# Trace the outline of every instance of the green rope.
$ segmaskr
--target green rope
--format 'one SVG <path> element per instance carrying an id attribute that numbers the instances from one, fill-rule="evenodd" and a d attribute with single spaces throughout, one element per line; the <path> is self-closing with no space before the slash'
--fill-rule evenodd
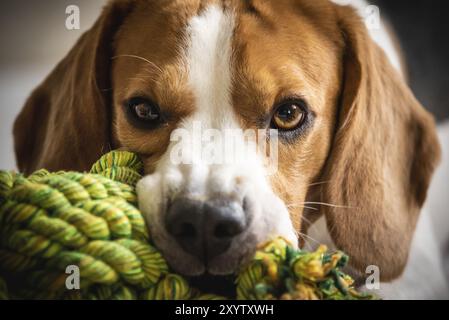
<path id="1" fill-rule="evenodd" d="M 190 286 L 184 278 L 170 272 L 166 262 L 158 250 L 153 246 L 143 217 L 137 208 L 135 185 L 141 177 L 143 166 L 136 154 L 114 150 L 102 157 L 92 168 L 90 173 L 38 171 L 27 177 L 13 172 L 0 171 L 0 299 L 139 299 L 156 300 L 179 299 L 219 299 L 223 297 L 201 293 Z M 236 276 L 236 295 L 237 299 L 367 299 L 371 296 L 358 293 L 351 287 L 352 279 L 338 270 L 347 263 L 347 257 L 340 252 L 329 254 L 324 246 L 312 253 L 292 249 L 284 239 L 276 239 L 261 246 L 251 263 Z M 69 290 L 66 285 L 67 275 L 64 270 L 71 265 L 79 267 L 80 290 Z"/>

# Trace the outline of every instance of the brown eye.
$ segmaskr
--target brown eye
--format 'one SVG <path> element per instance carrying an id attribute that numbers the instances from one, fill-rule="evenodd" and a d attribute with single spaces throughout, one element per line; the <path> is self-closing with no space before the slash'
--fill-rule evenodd
<path id="1" fill-rule="evenodd" d="M 160 112 L 158 107 L 154 104 L 148 100 L 141 98 L 135 98 L 130 100 L 128 104 L 129 110 L 133 116 L 137 119 L 141 121 L 148 122 L 152 122 L 156 121 L 160 119 Z"/>
<path id="2" fill-rule="evenodd" d="M 298 103 L 289 102 L 281 105 L 278 107 L 273 117 L 272 126 L 276 129 L 287 131 L 293 130 L 297 128 L 303 124 L 306 117 L 306 113 L 301 105 Z"/>

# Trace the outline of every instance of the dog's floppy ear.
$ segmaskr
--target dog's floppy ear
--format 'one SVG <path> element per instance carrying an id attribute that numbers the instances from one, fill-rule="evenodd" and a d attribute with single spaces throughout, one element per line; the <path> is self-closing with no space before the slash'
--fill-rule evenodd
<path id="1" fill-rule="evenodd" d="M 83 35 L 69 53 L 56 67 L 43 83 L 32 93 L 15 122 L 14 129 L 15 151 L 19 170 L 28 173 L 36 169 L 45 168 L 52 170 L 72 169 L 77 170 L 86 170 L 102 153 L 107 151 L 109 147 L 109 127 L 111 119 L 109 107 L 110 93 L 109 73 L 111 60 L 113 36 L 130 9 L 129 1 L 115 1 L 105 7 L 101 15 L 92 28 Z"/>
<path id="2" fill-rule="evenodd" d="M 323 179 L 329 183 L 323 185 L 321 202 L 338 205 L 338 207 L 323 207 L 330 234 L 337 247 L 347 252 L 351 257 L 353 266 L 363 273 L 368 265 L 377 265 L 380 269 L 381 279 L 386 281 L 396 278 L 402 273 L 408 258 L 408 253 L 420 210 L 426 198 L 426 194 L 432 174 L 439 161 L 440 151 L 433 118 L 422 108 L 398 72 L 394 70 L 383 51 L 372 41 L 364 24 L 351 7 L 337 7 L 340 25 L 346 44 L 343 69 L 344 75 L 338 121 L 332 149 L 326 166 Z"/>

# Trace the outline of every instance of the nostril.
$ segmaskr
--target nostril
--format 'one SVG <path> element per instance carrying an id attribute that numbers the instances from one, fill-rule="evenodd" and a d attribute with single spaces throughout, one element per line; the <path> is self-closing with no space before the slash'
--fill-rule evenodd
<path id="1" fill-rule="evenodd" d="M 203 232 L 202 205 L 203 206 L 202 202 L 197 201 L 184 198 L 180 198 L 173 201 L 173 202 L 168 209 L 165 218 L 165 226 L 167 231 L 184 251 L 203 260 L 204 258 L 204 246 L 202 234 Z"/>
<path id="2" fill-rule="evenodd" d="M 181 198 L 173 202 L 173 203 L 169 208 L 165 220 L 166 230 L 177 240 L 183 245 L 183 240 L 192 240 L 200 237 L 200 235 L 202 228 L 202 223 L 201 212 L 202 204 L 199 202 Z"/>

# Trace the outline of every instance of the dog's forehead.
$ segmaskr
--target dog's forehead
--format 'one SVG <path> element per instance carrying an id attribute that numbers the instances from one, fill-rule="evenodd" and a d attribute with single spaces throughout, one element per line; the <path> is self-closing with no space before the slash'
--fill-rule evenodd
<path id="1" fill-rule="evenodd" d="M 189 46 L 188 39 L 193 27 L 205 34 L 210 34 L 217 22 L 224 16 L 233 22 L 234 28 L 228 36 L 232 37 L 234 50 L 237 46 L 245 47 L 256 47 L 258 52 L 279 57 L 286 54 L 288 50 L 303 48 L 296 53 L 305 55 L 311 48 L 325 51 L 335 44 L 339 38 L 339 32 L 336 27 L 337 23 L 334 10 L 330 1 L 326 0 L 305 1 L 299 0 L 278 0 L 274 1 L 260 0 L 185 0 L 181 1 L 172 0 L 168 1 L 141 1 L 125 21 L 124 25 L 118 35 L 118 45 L 124 42 L 128 51 L 139 51 L 151 49 L 148 53 L 154 56 L 175 56 L 180 53 L 179 48 Z M 215 13 L 211 16 L 211 8 L 215 8 Z"/>
<path id="2" fill-rule="evenodd" d="M 304 2 L 299 0 L 260 1 L 189 1 L 179 1 L 143 2 L 126 20 L 116 38 L 116 54 L 138 56 L 145 59 L 120 59 L 116 61 L 121 67 L 115 72 L 121 76 L 115 78 L 117 87 L 139 88 L 143 91 L 154 91 L 153 96 L 164 105 L 176 106 L 175 96 L 187 96 L 189 92 L 195 91 L 196 107 L 201 107 L 201 100 L 211 110 L 210 100 L 223 102 L 227 99 L 233 99 L 243 119 L 253 124 L 258 116 L 255 111 L 264 113 L 280 95 L 289 95 L 295 90 L 318 106 L 324 105 L 324 100 L 333 94 L 339 81 L 338 66 L 339 55 L 335 39 L 339 37 L 329 1 Z M 159 78 L 154 82 L 148 71 L 157 71 L 157 67 L 150 67 L 148 61 L 162 70 L 152 75 Z M 259 108 L 252 108 L 256 101 Z M 231 97 L 224 96 L 231 91 Z M 133 79 L 131 86 L 128 79 Z"/>

